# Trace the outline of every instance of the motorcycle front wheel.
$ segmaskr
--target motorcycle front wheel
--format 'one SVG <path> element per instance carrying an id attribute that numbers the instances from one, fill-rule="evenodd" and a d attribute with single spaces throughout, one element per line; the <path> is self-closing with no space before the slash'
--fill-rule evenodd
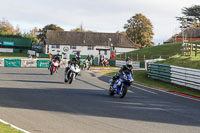
<path id="1" fill-rule="evenodd" d="M 71 73 L 70 76 L 69 80 L 69 84 L 71 84 L 73 80 L 74 76 L 74 73 Z"/>
<path id="2" fill-rule="evenodd" d="M 122 98 L 126 95 L 128 87 L 127 89 L 127 87 L 122 85 L 119 95 L 120 98 Z"/>
<path id="3" fill-rule="evenodd" d="M 55 68 L 51 67 L 50 70 L 50 74 L 53 75 L 54 71 L 53 69 Z"/>

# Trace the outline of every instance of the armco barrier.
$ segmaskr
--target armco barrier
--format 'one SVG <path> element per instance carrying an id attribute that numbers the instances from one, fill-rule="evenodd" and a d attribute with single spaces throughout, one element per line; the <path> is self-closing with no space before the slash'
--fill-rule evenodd
<path id="1" fill-rule="evenodd" d="M 188 68 L 174 66 L 170 65 L 158 64 L 154 63 L 150 63 L 149 65 L 148 63 L 148 76 L 154 79 L 162 80 L 163 81 L 172 83 L 183 86 L 188 87 L 195 89 L 200 90 L 200 70 L 196 69 L 192 69 Z"/>
<path id="2" fill-rule="evenodd" d="M 133 62 L 133 69 L 140 69 L 141 68 L 140 64 L 142 63 L 134 61 Z M 124 61 L 116 60 L 116 65 L 117 67 L 121 67 L 121 66 L 126 64 L 126 61 Z"/>
<path id="3" fill-rule="evenodd" d="M 121 66 L 126 64 L 126 61 L 116 60 L 116 67 L 121 67 Z"/>
<path id="4" fill-rule="evenodd" d="M 159 59 L 161 58 L 157 59 L 145 60 L 145 68 L 147 71 L 147 64 L 149 63 L 153 63 L 158 61 L 162 61 L 166 59 Z"/>
<path id="5" fill-rule="evenodd" d="M 21 67 L 21 59 L 4 59 L 4 67 Z"/>
<path id="6" fill-rule="evenodd" d="M 140 69 L 140 62 L 133 62 L 133 69 Z"/>
<path id="7" fill-rule="evenodd" d="M 44 60 L 45 59 L 38 59 L 37 62 L 37 67 L 42 68 L 49 67 L 49 62 L 52 60 L 48 59 Z"/>
<path id="8" fill-rule="evenodd" d="M 30 67 L 28 68 L 33 67 L 37 67 L 37 59 L 21 59 L 21 67 Z"/>
<path id="9" fill-rule="evenodd" d="M 4 58 L 1 58 L 0 61 L 0 67 L 3 67 L 4 65 Z"/>

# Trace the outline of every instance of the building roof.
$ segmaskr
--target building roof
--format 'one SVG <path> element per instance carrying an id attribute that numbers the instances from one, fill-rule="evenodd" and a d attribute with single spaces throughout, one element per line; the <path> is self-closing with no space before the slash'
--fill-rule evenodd
<path id="1" fill-rule="evenodd" d="M 186 29 L 185 28 L 184 35 L 185 37 L 194 38 L 200 38 L 200 27 L 190 27 Z M 178 37 L 182 37 L 182 33 L 181 31 L 178 35 Z"/>
<path id="2" fill-rule="evenodd" d="M 126 36 L 122 34 L 118 33 L 106 33 L 88 32 L 74 32 L 62 31 L 58 31 L 48 30 L 47 32 L 45 42 L 46 40 L 46 44 L 51 45 L 64 45 L 83 46 L 107 46 L 111 44 L 109 43 L 112 43 L 114 47 L 132 48 L 136 48 L 135 44 Z M 112 41 L 109 41 L 110 40 Z"/>
<path id="3" fill-rule="evenodd" d="M 200 38 L 200 27 L 190 27 L 184 30 L 184 37 L 187 38 Z M 163 43 L 166 43 L 173 42 L 173 38 L 181 37 L 182 39 L 182 32 L 178 33 L 180 34 L 176 34 L 171 37 L 166 41 Z"/>

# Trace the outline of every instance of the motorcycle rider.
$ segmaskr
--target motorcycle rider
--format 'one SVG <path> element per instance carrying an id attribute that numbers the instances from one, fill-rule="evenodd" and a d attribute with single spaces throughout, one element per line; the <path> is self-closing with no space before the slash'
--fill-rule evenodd
<path id="1" fill-rule="evenodd" d="M 59 54 L 55 54 L 57 55 L 54 55 L 49 64 L 49 68 L 47 69 L 50 69 L 50 67 L 54 61 L 55 62 L 58 61 L 60 65 L 60 59 Z M 57 69 L 58 69 L 58 68 L 57 67 Z"/>
<path id="2" fill-rule="evenodd" d="M 66 67 L 65 71 L 66 75 L 68 75 L 70 71 L 70 68 L 73 63 L 74 65 L 78 65 L 80 69 L 80 58 L 79 55 L 74 56 L 76 57 L 71 59 L 71 61 L 68 62 L 68 67 Z M 76 75 L 77 76 L 77 75 Z M 68 76 L 67 76 L 68 77 Z"/>
<path id="3" fill-rule="evenodd" d="M 126 72 L 131 72 L 131 73 L 133 77 L 133 66 L 130 58 L 128 56 L 126 60 L 126 65 L 124 65 L 120 68 L 119 72 L 114 75 L 113 78 L 111 85 L 112 87 L 114 85 L 115 81 L 119 79 L 120 75 L 121 76 Z"/>

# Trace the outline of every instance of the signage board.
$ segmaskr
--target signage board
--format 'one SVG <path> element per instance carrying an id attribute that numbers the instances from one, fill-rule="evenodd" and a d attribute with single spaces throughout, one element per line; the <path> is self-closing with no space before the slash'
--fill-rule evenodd
<path id="1" fill-rule="evenodd" d="M 3 45 L 10 46 L 14 46 L 14 42 L 11 42 L 3 41 Z"/>

